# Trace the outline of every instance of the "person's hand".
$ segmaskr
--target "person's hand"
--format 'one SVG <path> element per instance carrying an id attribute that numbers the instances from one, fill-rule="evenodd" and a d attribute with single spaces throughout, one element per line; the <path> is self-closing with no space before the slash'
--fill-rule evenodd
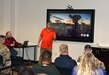
<path id="1" fill-rule="evenodd" d="M 40 47 L 40 44 L 38 42 L 37 47 Z"/>
<path id="2" fill-rule="evenodd" d="M 15 44 L 10 44 L 10 46 L 15 46 Z"/>
<path id="3" fill-rule="evenodd" d="M 9 45 L 11 46 L 15 46 L 15 42 L 14 40 L 12 44 Z"/>
<path id="4" fill-rule="evenodd" d="M 10 46 L 14 46 L 14 44 L 10 44 Z"/>

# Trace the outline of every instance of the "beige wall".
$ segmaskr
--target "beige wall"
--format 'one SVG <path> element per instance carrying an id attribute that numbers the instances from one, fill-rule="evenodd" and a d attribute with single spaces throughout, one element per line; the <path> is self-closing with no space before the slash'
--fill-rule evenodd
<path id="1" fill-rule="evenodd" d="M 11 23 L 10 25 L 11 19 L 10 20 L 11 17 L 10 12 L 11 14 L 10 10 L 11 12 L 10 7 L 10 2 L 12 1 L 8 0 L 2 0 L 3 4 L 2 2 L 3 7 L 2 12 L 3 12 L 2 16 L 3 16 L 2 20 L 3 24 L 3 33 L 4 33 L 9 30 L 11 29 Z"/>
<path id="2" fill-rule="evenodd" d="M 0 34 L 4 33 L 3 32 L 2 28 L 3 30 L 3 28 L 2 24 L 3 26 L 2 21 L 2 0 L 0 0 Z"/>
<path id="3" fill-rule="evenodd" d="M 46 9 L 66 9 L 68 4 L 73 5 L 71 6 L 75 9 L 95 9 L 95 24 L 94 43 L 90 43 L 91 45 L 96 46 L 97 46 L 97 43 L 102 46 L 109 46 L 109 39 L 108 41 L 109 35 L 108 36 L 109 28 L 109 20 L 108 22 L 109 16 L 109 9 L 107 9 L 109 1 L 107 0 L 103 1 L 105 0 L 2 0 L 3 6 L 2 4 L 3 8 L 2 10 L 0 7 L 0 11 L 3 10 L 3 20 L 2 18 L 3 26 L 3 32 L 4 34 L 7 30 L 11 30 L 13 33 L 13 34 L 17 39 L 17 40 L 21 42 L 25 40 L 29 40 L 31 42 L 29 43 L 37 44 L 37 39 L 38 41 L 39 34 L 42 28 L 45 27 L 46 21 Z M 78 56 L 82 54 L 84 45 L 88 43 L 75 42 L 67 41 L 55 41 L 53 44 L 53 61 L 59 54 L 59 50 L 58 48 L 61 43 L 65 43 L 69 45 L 69 54 L 73 57 L 71 58 L 77 59 Z M 1 20 L 0 23 L 1 25 Z"/>

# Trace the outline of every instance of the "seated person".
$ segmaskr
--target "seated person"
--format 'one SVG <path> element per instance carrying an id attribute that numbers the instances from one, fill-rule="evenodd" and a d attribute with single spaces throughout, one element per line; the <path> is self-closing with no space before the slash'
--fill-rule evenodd
<path id="1" fill-rule="evenodd" d="M 6 48 L 8 47 L 3 44 L 5 41 L 5 36 L 1 35 L 0 36 L 0 55 L 4 56 L 3 57 L 4 65 L 4 67 L 10 66 L 11 65 L 11 61 L 10 58 L 11 60 L 10 56 L 10 52 L 8 48 Z"/>
<path id="2" fill-rule="evenodd" d="M 38 64 L 35 64 L 32 69 L 33 69 L 34 74 L 36 75 L 41 72 L 44 71 L 42 72 L 47 73 L 47 75 L 60 75 L 59 71 L 57 69 L 54 65 L 51 64 L 51 56 L 52 56 L 51 52 L 47 51 L 43 51 L 45 52 L 42 52 L 42 60 L 40 62 L 42 63 Z"/>
<path id="3" fill-rule="evenodd" d="M 5 45 L 10 49 L 11 55 L 11 56 L 15 56 L 19 53 L 13 48 L 20 45 L 22 44 L 18 42 L 17 42 L 13 36 L 12 38 L 12 34 L 9 30 L 7 33 L 6 31 L 6 36 L 4 44 Z"/>
<path id="4" fill-rule="evenodd" d="M 84 49 L 84 53 L 81 57 L 80 55 L 77 61 L 79 63 L 84 55 L 87 53 L 92 53 L 92 47 L 89 45 L 85 45 Z M 105 68 L 104 63 L 100 61 L 100 60 L 95 57 L 93 57 L 97 60 L 95 61 L 99 61 L 99 66 L 101 66 L 105 71 Z"/>
<path id="5" fill-rule="evenodd" d="M 87 53 L 92 53 L 92 47 L 89 45 L 85 45 L 84 50 L 83 56 L 86 52 Z M 79 56 L 78 60 L 76 61 L 79 62 L 80 62 L 82 57 L 82 56 Z"/>
<path id="6" fill-rule="evenodd" d="M 105 75 L 105 73 L 103 69 L 99 66 L 97 65 L 99 65 L 99 61 L 95 59 L 95 56 L 91 53 L 87 53 L 82 56 L 84 57 L 82 57 L 79 65 L 73 69 L 72 74 L 73 75 Z"/>
<path id="7" fill-rule="evenodd" d="M 76 65 L 77 67 L 77 65 L 76 61 L 69 56 L 68 49 L 68 45 L 66 44 L 61 44 L 59 48 L 60 50 L 60 56 L 55 59 L 54 64 L 60 72 L 62 75 L 67 75 L 65 74 L 70 75 L 71 75 L 72 70 Z"/>
<path id="8" fill-rule="evenodd" d="M 59 48 L 60 50 L 60 56 L 55 59 L 54 64 L 56 67 L 65 68 L 69 69 L 73 69 L 75 65 L 76 66 L 77 65 L 76 61 L 69 56 L 68 49 L 68 45 L 66 44 L 61 44 Z"/>

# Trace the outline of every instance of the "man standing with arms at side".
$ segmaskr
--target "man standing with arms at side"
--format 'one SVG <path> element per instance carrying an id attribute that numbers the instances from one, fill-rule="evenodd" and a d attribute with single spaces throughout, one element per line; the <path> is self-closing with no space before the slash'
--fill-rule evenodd
<path id="1" fill-rule="evenodd" d="M 53 40 L 57 39 L 56 38 L 56 32 L 52 29 L 51 24 L 51 22 L 48 22 L 46 28 L 45 28 L 41 31 L 40 36 L 38 42 L 38 47 L 40 47 L 40 56 L 39 61 L 41 61 L 41 56 L 42 52 L 46 50 L 51 52 L 52 54 L 52 48 Z"/>
<path id="2" fill-rule="evenodd" d="M 51 24 L 51 22 L 48 22 L 46 28 L 45 28 L 41 31 L 40 36 L 38 42 L 38 47 L 39 45 L 41 49 L 39 50 L 41 50 L 40 53 L 41 53 L 46 49 L 50 51 L 52 54 L 52 44 L 54 39 L 55 41 L 56 37 L 56 32 L 52 29 Z M 40 45 L 40 43 L 41 43 L 41 44 Z"/>

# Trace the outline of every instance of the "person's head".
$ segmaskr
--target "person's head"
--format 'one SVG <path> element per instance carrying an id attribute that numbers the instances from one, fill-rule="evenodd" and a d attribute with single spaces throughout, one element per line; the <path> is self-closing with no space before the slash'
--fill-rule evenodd
<path id="1" fill-rule="evenodd" d="M 18 68 L 20 68 L 20 72 L 19 70 L 18 75 L 35 75 L 32 69 L 28 67 L 23 66 Z"/>
<path id="2" fill-rule="evenodd" d="M 41 55 L 42 57 L 41 64 L 46 64 L 46 65 L 51 63 L 51 61 L 52 53 L 49 51 L 44 51 L 44 53 L 43 51 Z"/>
<path id="3" fill-rule="evenodd" d="M 97 68 L 95 61 L 96 62 L 94 55 L 91 53 L 85 53 L 87 54 L 83 54 L 85 55 L 83 56 L 81 61 L 80 62 L 79 66 L 78 67 L 77 75 L 81 74 L 83 72 L 84 75 L 87 75 L 88 72 L 89 75 L 93 75 L 93 73 L 95 69 L 96 68 Z"/>
<path id="4" fill-rule="evenodd" d="M 4 43 L 5 41 L 5 36 L 4 35 L 0 35 L 0 42 Z"/>
<path id="5" fill-rule="evenodd" d="M 61 44 L 59 47 L 61 54 L 62 55 L 68 55 L 68 45 L 66 44 Z"/>
<path id="6" fill-rule="evenodd" d="M 7 39 L 8 38 L 12 37 L 12 35 L 11 31 L 7 31 L 6 34 Z"/>
<path id="7" fill-rule="evenodd" d="M 86 65 L 91 66 L 95 64 L 95 58 L 93 54 L 91 53 L 86 53 L 83 57 L 81 63 L 83 64 L 81 65 Z"/>
<path id="8" fill-rule="evenodd" d="M 51 26 L 51 22 L 48 22 L 46 27 L 48 28 L 46 29 L 51 29 L 52 27 Z"/>
<path id="9" fill-rule="evenodd" d="M 92 47 L 91 46 L 87 44 L 88 45 L 85 45 L 84 49 L 84 53 L 91 53 L 92 51 Z"/>

